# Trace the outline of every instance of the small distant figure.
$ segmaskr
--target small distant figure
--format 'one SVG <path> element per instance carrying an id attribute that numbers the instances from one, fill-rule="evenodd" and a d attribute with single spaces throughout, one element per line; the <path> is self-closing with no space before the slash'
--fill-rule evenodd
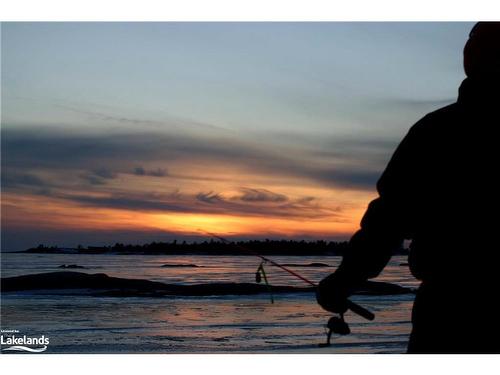
<path id="1" fill-rule="evenodd" d="M 417 292 L 412 313 L 412 330 L 407 351 L 411 353 L 500 353 L 500 318 L 499 309 L 500 283 L 500 263 L 498 205 L 500 193 L 499 179 L 500 81 L 500 22 L 479 22 L 473 28 L 464 49 L 464 69 L 467 77 L 460 85 L 458 99 L 455 103 L 428 114 L 414 125 L 399 145 L 377 184 L 379 197 L 371 202 L 361 222 L 361 229 L 353 235 L 339 269 L 320 282 L 317 293 L 318 303 L 327 310 L 337 313 L 346 312 L 346 299 L 362 283 L 379 275 L 388 262 L 394 250 L 399 248 L 405 239 L 411 240 L 409 262 L 411 273 L 422 282 Z"/>

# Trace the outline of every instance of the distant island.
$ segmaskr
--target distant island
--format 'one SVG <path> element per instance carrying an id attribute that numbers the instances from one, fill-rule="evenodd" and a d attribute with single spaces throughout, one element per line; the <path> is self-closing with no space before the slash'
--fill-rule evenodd
<path id="1" fill-rule="evenodd" d="M 171 242 L 154 242 L 142 245 L 127 245 L 120 243 L 110 246 L 94 246 L 70 248 L 54 246 L 46 246 L 41 244 L 37 247 L 27 249 L 20 252 L 29 253 L 58 254 L 123 254 L 154 255 L 249 255 L 256 253 L 263 255 L 284 255 L 297 256 L 312 255 L 339 256 L 343 255 L 347 248 L 349 242 L 345 241 L 340 242 L 319 240 L 314 241 L 280 240 L 267 240 L 255 240 L 226 242 L 214 240 L 199 242 L 179 242 L 175 240 Z M 402 247 L 394 255 L 408 255 L 408 250 Z"/>

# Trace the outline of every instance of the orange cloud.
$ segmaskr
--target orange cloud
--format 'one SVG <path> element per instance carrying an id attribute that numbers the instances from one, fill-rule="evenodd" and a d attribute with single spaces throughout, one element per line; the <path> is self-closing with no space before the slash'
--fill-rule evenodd
<path id="1" fill-rule="evenodd" d="M 83 206 L 71 201 L 25 194 L 7 193 L 3 195 L 2 210 L 2 216 L 9 219 L 3 223 L 10 227 L 27 229 L 32 228 L 40 229 L 44 228 L 64 230 L 76 229 L 97 230 L 132 230 L 136 231 L 145 230 L 166 231 L 183 235 L 204 235 L 205 231 L 227 236 L 309 236 L 319 238 L 324 238 L 336 236 L 347 236 L 357 228 L 364 206 L 357 206 L 351 209 L 347 208 L 340 219 L 334 216 L 322 216 L 316 219 L 305 219 L 301 217 L 268 217 L 233 214 L 229 212 L 221 214 L 208 212 L 198 213 L 166 212 L 103 208 Z"/>

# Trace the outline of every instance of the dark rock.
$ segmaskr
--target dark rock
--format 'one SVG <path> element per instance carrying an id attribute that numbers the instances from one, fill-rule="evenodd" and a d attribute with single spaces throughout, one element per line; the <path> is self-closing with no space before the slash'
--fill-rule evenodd
<path id="1" fill-rule="evenodd" d="M 265 293 L 269 291 L 267 286 L 250 283 L 217 283 L 190 285 L 168 284 L 139 279 L 130 279 L 110 277 L 103 273 L 91 274 L 76 272 L 57 272 L 1 278 L 1 292 L 36 290 L 60 290 L 81 289 L 77 293 L 82 293 L 82 289 L 97 291 L 104 295 L 127 296 L 156 295 L 154 296 L 171 295 L 194 296 L 223 295 L 243 295 Z M 275 293 L 307 292 L 313 288 L 300 288 L 285 286 L 274 286 L 271 290 Z"/>
<path id="2" fill-rule="evenodd" d="M 130 279 L 110 277 L 103 273 L 91 274 L 77 272 L 63 271 L 1 278 L 1 293 L 19 291 L 33 291 L 40 290 L 46 292 L 50 290 L 58 293 L 63 290 L 76 294 L 116 296 L 155 296 L 159 297 L 171 295 L 182 296 L 236 295 L 250 295 L 270 292 L 268 286 L 254 283 L 213 283 L 190 285 L 168 284 L 140 279 Z M 413 293 L 412 289 L 389 283 L 369 281 L 355 294 L 382 295 Z M 315 287 L 271 286 L 272 293 L 294 293 L 315 292 Z"/>

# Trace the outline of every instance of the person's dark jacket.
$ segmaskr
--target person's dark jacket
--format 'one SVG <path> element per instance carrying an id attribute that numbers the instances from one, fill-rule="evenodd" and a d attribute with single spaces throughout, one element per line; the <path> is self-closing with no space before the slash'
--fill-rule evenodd
<path id="1" fill-rule="evenodd" d="M 377 184 L 379 197 L 371 202 L 361 222 L 361 229 L 351 238 L 348 249 L 338 270 L 321 282 L 318 291 L 318 302 L 331 311 L 330 301 L 335 312 L 342 298 L 349 295 L 359 284 L 378 275 L 388 262 L 395 250 L 400 248 L 404 239 L 411 240 L 409 260 L 411 273 L 433 290 L 448 291 L 462 300 L 463 306 L 480 303 L 480 296 L 498 292 L 500 285 L 500 269 L 497 233 L 498 170 L 497 154 L 500 147 L 497 134 L 500 123 L 500 79 L 490 79 L 474 80 L 468 77 L 461 85 L 457 102 L 427 115 L 412 127 L 395 152 Z"/>

